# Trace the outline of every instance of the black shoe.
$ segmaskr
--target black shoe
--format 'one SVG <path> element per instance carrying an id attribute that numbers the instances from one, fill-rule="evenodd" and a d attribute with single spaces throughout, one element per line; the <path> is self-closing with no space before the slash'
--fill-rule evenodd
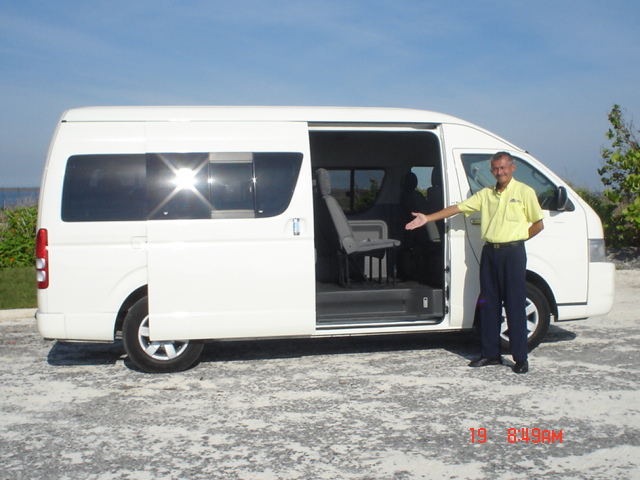
<path id="1" fill-rule="evenodd" d="M 528 361 L 526 360 L 520 362 L 516 362 L 513 368 L 514 373 L 521 374 L 527 373 L 529 369 Z"/>
<path id="2" fill-rule="evenodd" d="M 497 365 L 501 365 L 503 362 L 501 357 L 493 358 L 489 359 L 481 357 L 480 357 L 476 359 L 475 359 L 470 362 L 468 366 L 471 367 L 479 367 Z"/>

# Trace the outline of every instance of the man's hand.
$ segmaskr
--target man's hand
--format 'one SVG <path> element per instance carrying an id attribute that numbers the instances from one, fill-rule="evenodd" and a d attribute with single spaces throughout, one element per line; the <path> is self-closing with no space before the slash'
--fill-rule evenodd
<path id="1" fill-rule="evenodd" d="M 544 229 L 543 221 L 541 220 L 539 221 L 534 223 L 530 226 L 528 231 L 529 235 L 529 239 L 533 237 L 539 233 Z"/>
<path id="2" fill-rule="evenodd" d="M 453 205 L 434 213 L 428 215 L 421 213 L 411 212 L 416 218 L 405 226 L 405 229 L 412 230 L 421 227 L 430 222 L 441 220 L 452 216 L 460 213 L 460 209 L 457 205 Z"/>
<path id="3" fill-rule="evenodd" d="M 412 221 L 407 224 L 406 223 L 405 229 L 410 230 L 412 230 L 420 227 L 425 225 L 428 222 L 426 214 L 413 212 L 412 213 L 416 218 Z"/>

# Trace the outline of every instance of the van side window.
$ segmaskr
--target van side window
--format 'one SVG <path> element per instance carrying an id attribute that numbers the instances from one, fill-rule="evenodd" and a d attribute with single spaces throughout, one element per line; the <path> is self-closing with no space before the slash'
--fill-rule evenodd
<path id="1" fill-rule="evenodd" d="M 104 155 L 81 155 L 70 157 L 67 163 L 62 200 L 62 220 L 69 222 L 106 221 L 122 221 L 174 219 L 248 218 L 277 216 L 287 209 L 297 182 L 302 160 L 302 153 L 217 153 L 164 153 Z"/>
<path id="2" fill-rule="evenodd" d="M 364 211 L 371 207 L 375 202 L 378 196 L 384 177 L 384 170 L 378 169 L 334 169 L 326 168 L 330 173 L 332 188 L 332 194 L 346 213 L 356 213 Z"/>
<path id="3" fill-rule="evenodd" d="M 148 213 L 146 218 L 155 220 L 164 219 L 201 219 L 210 218 L 208 174 L 208 153 L 154 153 L 146 156 L 147 191 L 146 200 Z"/>
<path id="4" fill-rule="evenodd" d="M 146 213 L 145 201 L 146 179 L 145 154 L 131 154 L 129 155 L 81 155 L 73 156 L 68 159 L 63 186 L 61 218 L 64 222 L 114 221 L 127 221 L 144 220 Z"/>
<path id="5" fill-rule="evenodd" d="M 516 163 L 516 169 L 514 174 L 514 178 L 519 181 L 528 185 L 535 190 L 542 209 L 546 210 L 557 211 L 557 186 L 543 174 L 528 163 L 522 159 L 514 156 Z M 462 154 L 462 161 L 465 171 L 472 193 L 475 193 L 485 187 L 493 187 L 496 182 L 491 172 L 490 165 L 491 154 Z M 576 208 L 569 201 L 565 210 L 571 211 Z"/>

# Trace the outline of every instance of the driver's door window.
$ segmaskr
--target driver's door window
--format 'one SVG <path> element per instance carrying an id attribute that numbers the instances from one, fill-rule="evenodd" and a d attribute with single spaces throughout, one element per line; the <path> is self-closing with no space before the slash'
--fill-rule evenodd
<path id="1" fill-rule="evenodd" d="M 516 163 L 516 169 L 514 175 L 515 179 L 532 187 L 535 191 L 542 209 L 547 210 L 557 210 L 557 186 L 553 183 L 543 174 L 522 159 L 514 156 Z M 464 168 L 472 193 L 475 193 L 485 187 L 493 187 L 496 182 L 491 172 L 490 165 L 491 154 L 463 154 L 461 157 Z M 566 210 L 570 209 L 568 204 Z"/>

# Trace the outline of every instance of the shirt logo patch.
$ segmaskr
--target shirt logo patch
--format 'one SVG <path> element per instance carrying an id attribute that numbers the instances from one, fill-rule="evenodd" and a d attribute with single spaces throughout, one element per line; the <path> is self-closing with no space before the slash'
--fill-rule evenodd
<path id="1" fill-rule="evenodd" d="M 518 199 L 514 199 L 516 198 L 512 199 L 508 202 L 511 203 L 522 203 L 522 201 Z"/>

